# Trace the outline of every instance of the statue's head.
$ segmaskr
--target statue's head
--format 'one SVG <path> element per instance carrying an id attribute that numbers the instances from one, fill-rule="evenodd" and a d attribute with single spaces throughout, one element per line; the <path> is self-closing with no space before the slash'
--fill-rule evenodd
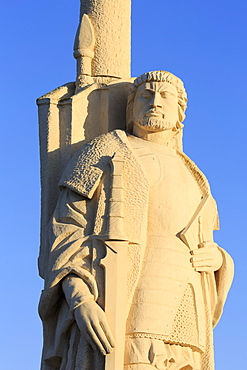
<path id="1" fill-rule="evenodd" d="M 182 131 L 183 124 L 182 123 L 185 117 L 185 111 L 187 107 L 187 95 L 182 81 L 177 77 L 171 73 L 164 71 L 155 71 L 146 73 L 135 79 L 129 94 L 127 109 L 127 128 L 129 132 L 132 132 L 133 126 L 135 124 L 145 130 L 153 132 L 163 131 L 169 129 L 177 130 L 177 134 Z"/>

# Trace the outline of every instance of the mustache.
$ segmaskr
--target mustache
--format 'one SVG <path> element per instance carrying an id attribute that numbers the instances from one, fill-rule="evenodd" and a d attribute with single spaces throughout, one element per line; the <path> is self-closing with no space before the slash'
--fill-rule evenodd
<path id="1" fill-rule="evenodd" d="M 164 119 L 165 117 L 164 113 L 159 110 L 155 108 L 152 108 L 146 112 L 144 116 L 148 116 L 147 117 L 155 115 L 160 116 Z"/>

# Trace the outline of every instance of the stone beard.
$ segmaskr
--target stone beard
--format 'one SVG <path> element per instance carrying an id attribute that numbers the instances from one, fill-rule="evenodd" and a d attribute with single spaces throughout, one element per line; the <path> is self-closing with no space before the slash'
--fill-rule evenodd
<path id="1" fill-rule="evenodd" d="M 135 123 L 136 124 L 140 127 L 149 131 L 161 131 L 166 130 L 172 128 L 172 123 L 169 121 L 165 121 L 163 118 L 145 117 L 141 120 L 136 120 Z"/>
<path id="2" fill-rule="evenodd" d="M 116 313 L 116 320 L 126 322 L 126 333 L 121 339 L 125 347 L 124 359 L 121 366 L 111 370 L 177 370 L 214 370 L 212 330 L 220 318 L 233 275 L 233 266 L 230 256 L 213 242 L 212 231 L 218 228 L 218 217 L 216 204 L 211 194 L 207 179 L 192 161 L 180 149 L 179 143 L 187 100 L 182 81 L 168 72 L 157 71 L 143 74 L 134 81 L 127 108 L 128 124 L 133 131 L 127 135 L 124 131 L 116 130 L 95 138 L 81 148 L 70 161 L 60 181 L 61 193 L 47 233 L 47 239 L 50 246 L 49 258 L 47 262 L 45 288 L 41 297 L 39 309 L 44 326 L 44 342 L 42 370 L 105 370 L 105 356 L 110 356 L 116 349 L 105 311 L 105 276 L 102 267 L 104 239 L 121 242 L 121 233 L 115 233 L 115 239 L 110 237 L 110 226 L 126 235 L 128 256 L 126 267 L 127 290 L 125 315 L 121 317 Z M 119 173 L 112 164 L 116 155 L 123 159 L 123 167 Z M 181 233 L 185 229 L 188 233 L 182 238 Z M 111 277 L 112 271 L 105 271 Z"/>

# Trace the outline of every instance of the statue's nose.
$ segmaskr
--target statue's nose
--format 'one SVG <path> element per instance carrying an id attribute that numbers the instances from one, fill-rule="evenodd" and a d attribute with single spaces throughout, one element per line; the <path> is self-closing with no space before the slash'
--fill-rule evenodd
<path id="1" fill-rule="evenodd" d="M 153 98 L 152 101 L 151 106 L 155 108 L 156 107 L 162 108 L 163 107 L 161 99 L 161 97 L 160 93 L 156 92 L 153 94 Z"/>

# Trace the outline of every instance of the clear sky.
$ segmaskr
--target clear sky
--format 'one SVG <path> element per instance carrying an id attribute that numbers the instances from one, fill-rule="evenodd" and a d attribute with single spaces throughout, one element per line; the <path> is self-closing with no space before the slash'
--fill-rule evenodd
<path id="1" fill-rule="evenodd" d="M 246 195 L 247 85 L 247 24 L 246 20 L 247 4 L 245 0 L 169 0 L 132 0 L 132 77 L 150 70 L 161 69 L 170 71 L 182 78 L 187 89 L 189 101 L 184 133 L 184 150 L 198 165 L 210 180 L 213 195 L 217 199 L 221 221 L 221 230 L 215 233 L 215 240 L 233 256 L 236 266 L 236 274 L 223 317 L 215 330 L 216 370 L 246 369 L 246 333 L 247 329 L 246 310 L 247 301 L 246 292 L 246 220 L 247 199 Z M 39 370 L 42 337 L 41 326 L 37 313 L 37 305 L 42 284 L 37 271 L 37 260 L 39 244 L 40 191 L 37 110 L 35 99 L 61 85 L 75 79 L 75 62 L 72 55 L 73 42 L 79 15 L 79 0 L 45 0 L 41 1 L 25 0 L 8 0 L 1 5 L 1 98 L 0 118 L 1 122 L 1 226 L 1 326 L 1 370 Z"/>

